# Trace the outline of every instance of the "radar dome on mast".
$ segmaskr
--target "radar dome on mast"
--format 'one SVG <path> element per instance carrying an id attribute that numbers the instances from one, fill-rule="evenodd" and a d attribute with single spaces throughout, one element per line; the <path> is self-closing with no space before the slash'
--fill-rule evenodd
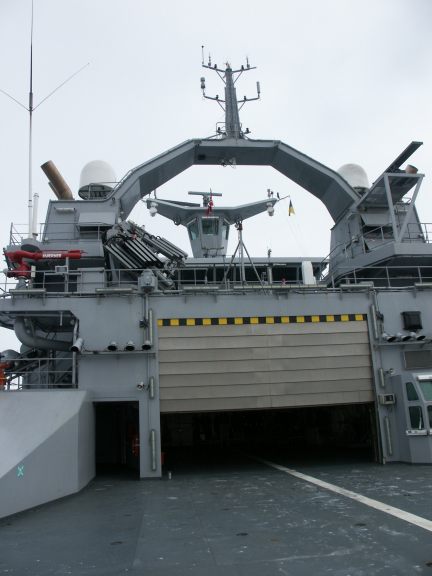
<path id="1" fill-rule="evenodd" d="M 112 190 L 116 184 L 116 176 L 114 170 L 107 162 L 100 160 L 95 160 L 86 164 L 82 169 L 80 177 L 80 182 L 78 194 L 83 199 L 90 199 L 105 198 Z"/>
<path id="2" fill-rule="evenodd" d="M 338 173 L 350 184 L 352 188 L 359 191 L 363 191 L 370 188 L 368 178 L 366 172 L 363 167 L 357 164 L 349 163 L 342 166 L 338 169 Z"/>

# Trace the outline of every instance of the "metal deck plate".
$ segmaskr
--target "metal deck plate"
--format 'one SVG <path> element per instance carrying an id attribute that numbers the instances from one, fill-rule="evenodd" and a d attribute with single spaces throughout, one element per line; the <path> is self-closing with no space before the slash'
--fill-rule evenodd
<path id="1" fill-rule="evenodd" d="M 57 574 L 90 575 L 150 574 L 154 576 L 246 576 L 330 574 L 334 576 L 388 576 L 429 573 L 432 560 L 429 532 L 366 506 L 270 468 L 240 455 L 231 455 L 230 462 L 197 463 L 196 469 L 174 467 L 171 481 L 135 481 L 118 477 L 100 477 L 80 494 L 3 520 L 0 524 L 0 572 L 25 576 L 41 576 Z M 295 462 L 281 462 L 310 475 L 344 487 L 432 520 L 431 492 L 432 468 L 427 466 L 389 465 L 385 467 L 363 462 L 326 463 L 296 466 Z"/>

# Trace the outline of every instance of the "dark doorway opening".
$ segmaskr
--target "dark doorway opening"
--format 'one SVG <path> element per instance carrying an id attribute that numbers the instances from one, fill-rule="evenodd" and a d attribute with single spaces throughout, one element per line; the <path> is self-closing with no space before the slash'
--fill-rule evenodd
<path id="1" fill-rule="evenodd" d="M 234 459 L 240 454 L 272 459 L 291 464 L 306 464 L 315 462 L 368 461 L 379 462 L 374 404 L 366 404 L 308 407 L 272 410 L 236 411 L 161 414 L 161 434 L 165 468 L 192 466 L 210 466 Z"/>
<path id="2" fill-rule="evenodd" d="M 94 404 L 96 428 L 95 440 L 96 444 L 96 474 L 121 474 L 139 477 L 139 402 L 98 402 Z"/>

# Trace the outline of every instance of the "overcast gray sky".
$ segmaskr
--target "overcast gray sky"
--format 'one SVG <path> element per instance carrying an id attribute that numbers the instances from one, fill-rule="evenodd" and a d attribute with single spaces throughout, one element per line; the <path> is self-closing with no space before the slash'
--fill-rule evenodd
<path id="1" fill-rule="evenodd" d="M 86 62 L 91 64 L 34 112 L 34 191 L 40 194 L 39 220 L 43 223 L 48 202 L 53 196 L 39 165 L 52 158 L 75 193 L 83 164 L 99 158 L 111 163 L 119 179 L 130 169 L 186 139 L 210 136 L 224 115 L 218 106 L 201 98 L 199 77 L 206 75 L 208 94 L 221 93 L 222 87 L 217 77 L 201 69 L 201 44 L 221 67 L 227 60 L 234 66 L 244 63 L 246 55 L 257 68 L 238 82 L 238 96 L 254 95 L 256 81 L 260 80 L 263 100 L 249 104 L 241 111 L 241 121 L 252 130 L 251 138 L 281 140 L 334 169 L 350 161 L 363 165 L 372 182 L 412 139 L 425 141 L 412 160 L 426 176 L 417 205 L 422 222 L 432 222 L 431 188 L 432 78 L 430 70 L 432 59 L 432 1 L 426 0 L 222 0 L 213 3 L 193 0 L 150 2 L 142 0 L 34 0 L 34 88 L 35 105 Z M 193 167 L 158 190 L 160 197 L 187 200 L 187 190 L 212 190 L 225 194 L 218 204 L 234 205 L 262 199 L 269 187 L 284 196 L 290 193 L 296 214 L 288 219 L 287 204 L 280 203 L 272 220 L 265 214 L 245 223 L 244 239 L 250 253 L 263 256 L 270 247 L 275 256 L 325 256 L 329 251 L 329 231 L 333 223 L 322 203 L 270 168 Z M 0 244 L 8 244 L 10 222 L 25 224 L 27 220 L 28 170 L 28 119 L 25 111 L 0 93 L 0 155 L 1 177 Z M 0 86 L 26 105 L 28 89 L 31 0 L 0 0 Z M 132 212 L 132 219 L 189 251 L 186 232 L 159 216 L 151 220 L 143 203 Z M 0 329 L 0 350 L 11 342 L 8 333 Z M 236 236 L 233 232 L 229 252 L 234 250 Z"/>

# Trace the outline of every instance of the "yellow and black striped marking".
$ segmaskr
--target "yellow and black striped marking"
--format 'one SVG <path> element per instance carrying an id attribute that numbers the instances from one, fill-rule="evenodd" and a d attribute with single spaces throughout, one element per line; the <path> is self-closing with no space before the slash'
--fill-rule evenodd
<path id="1" fill-rule="evenodd" d="M 237 317 L 219 317 L 197 318 L 180 318 L 158 319 L 158 327 L 179 326 L 210 326 L 233 325 L 262 324 L 285 324 L 308 323 L 366 321 L 366 314 L 340 314 L 338 315 L 315 315 L 293 316 L 259 316 Z"/>

